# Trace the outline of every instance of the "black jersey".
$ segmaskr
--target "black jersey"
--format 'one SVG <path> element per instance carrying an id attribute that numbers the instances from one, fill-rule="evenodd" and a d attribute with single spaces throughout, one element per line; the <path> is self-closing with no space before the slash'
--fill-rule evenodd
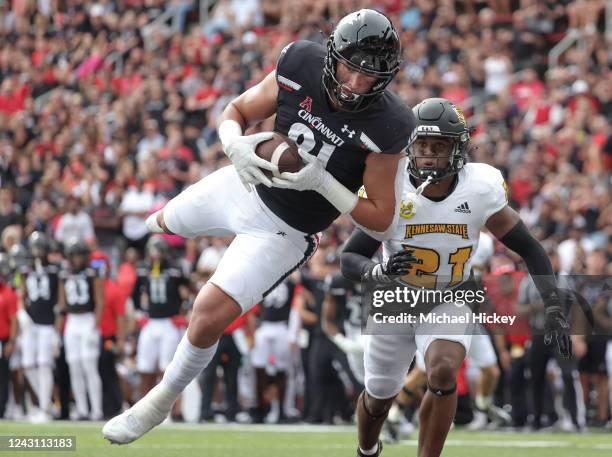
<path id="1" fill-rule="evenodd" d="M 345 325 L 350 325 L 358 327 L 361 325 L 362 309 L 362 303 L 361 284 L 352 282 L 344 277 L 340 272 L 336 272 L 326 278 L 326 291 L 336 299 L 336 323 L 341 332 Z"/>
<path id="2" fill-rule="evenodd" d="M 30 266 L 22 268 L 22 278 L 24 282 L 25 288 L 24 300 L 25 308 L 34 323 L 41 325 L 54 325 L 55 317 L 54 309 L 57 303 L 58 297 L 59 271 L 59 266 L 55 264 L 49 264 L 36 267 Z"/>
<path id="3" fill-rule="evenodd" d="M 381 153 L 397 154 L 403 151 L 416 124 L 411 110 L 392 92 L 386 91 L 364 111 L 355 113 L 332 110 L 322 83 L 325 49 L 322 45 L 307 41 L 296 41 L 285 48 L 281 54 L 276 70 L 279 88 L 278 105 L 276 113 L 275 130 L 293 139 L 303 151 L 317 156 L 325 165 L 327 171 L 352 192 L 356 192 L 362 185 L 366 159 L 369 153 Z M 294 228 L 309 234 L 316 233 L 328 227 L 339 214 L 338 210 L 321 195 L 315 191 L 298 191 L 258 185 L 257 191 L 261 199 L 274 213 Z"/>
<path id="4" fill-rule="evenodd" d="M 94 281 L 97 278 L 101 278 L 103 274 L 100 270 L 88 267 L 78 272 L 66 271 L 61 271 L 59 275 L 60 279 L 63 283 L 67 308 L 65 309 L 69 313 L 75 313 L 95 312 L 95 306 Z"/>
<path id="5" fill-rule="evenodd" d="M 287 321 L 288 322 L 295 289 L 295 284 L 291 281 L 288 280 L 281 283 L 268 294 L 261 302 L 261 308 L 260 317 L 262 321 L 276 322 Z"/>
<path id="6" fill-rule="evenodd" d="M 305 302 L 305 306 L 307 310 L 313 313 L 317 316 L 317 323 L 313 325 L 309 325 L 303 324 L 303 328 L 308 331 L 310 338 L 321 336 L 325 336 L 322 330 L 321 323 L 322 307 L 325 296 L 325 281 L 314 277 L 310 276 L 308 272 L 302 271 L 301 278 L 301 285 L 312 295 L 314 302 L 307 300 Z"/>
<path id="7" fill-rule="evenodd" d="M 172 317 L 179 314 L 182 301 L 179 290 L 181 285 L 188 285 L 188 280 L 179 268 L 169 264 L 162 264 L 158 270 L 149 263 L 143 263 L 137 267 L 137 281 L 134 290 L 134 300 L 136 307 L 147 311 L 149 318 L 165 318 Z M 141 300 L 143 292 L 148 295 L 148 301 L 144 302 Z"/>

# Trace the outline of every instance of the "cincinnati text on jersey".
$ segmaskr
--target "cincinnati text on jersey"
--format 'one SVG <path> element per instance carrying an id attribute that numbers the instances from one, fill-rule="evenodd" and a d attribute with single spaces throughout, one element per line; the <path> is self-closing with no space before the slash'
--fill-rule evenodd
<path id="1" fill-rule="evenodd" d="M 343 145 L 344 141 L 335 133 L 331 129 L 325 125 L 320 117 L 315 116 L 303 109 L 298 111 L 298 116 L 309 123 L 312 128 L 318 131 L 322 134 L 335 145 L 339 147 Z"/>
<path id="2" fill-rule="evenodd" d="M 415 236 L 433 233 L 440 233 L 460 236 L 464 239 L 469 239 L 468 234 L 468 224 L 413 224 L 409 225 L 406 225 L 405 234 L 405 240 Z"/>

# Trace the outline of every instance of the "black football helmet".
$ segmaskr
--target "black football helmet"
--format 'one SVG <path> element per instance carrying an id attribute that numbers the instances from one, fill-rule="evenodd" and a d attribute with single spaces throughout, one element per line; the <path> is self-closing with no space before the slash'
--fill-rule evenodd
<path id="1" fill-rule="evenodd" d="M 168 252 L 168 245 L 163 237 L 159 235 L 154 235 L 149 238 L 146 245 L 146 253 L 149 258 L 153 260 L 161 260 L 165 258 Z"/>
<path id="2" fill-rule="evenodd" d="M 401 48 L 399 36 L 390 20 L 384 15 L 374 10 L 368 9 L 363 9 L 352 13 L 342 18 L 332 32 L 327 43 L 327 54 L 325 60 L 323 76 L 323 84 L 329 97 L 336 100 L 342 110 L 355 112 L 364 110 L 380 95 L 391 81 L 400 68 L 400 62 Z M 348 67 L 367 75 L 376 76 L 378 80 L 367 94 L 361 94 L 355 93 L 349 90 L 340 90 L 341 85 L 336 76 L 337 62 L 341 62 Z"/>
<path id="3" fill-rule="evenodd" d="M 17 243 L 12 246 L 9 251 L 9 263 L 10 267 L 13 272 L 19 272 L 22 268 L 27 267 L 30 265 L 31 258 L 26 247 L 21 244 Z"/>
<path id="4" fill-rule="evenodd" d="M 49 241 L 47 237 L 43 232 L 35 231 L 29 236 L 28 241 L 28 247 L 32 256 L 39 259 L 46 260 L 47 255 L 50 251 L 50 245 Z"/>
<path id="5" fill-rule="evenodd" d="M 424 100 L 412 109 L 416 119 L 416 127 L 409 141 L 408 150 L 409 161 L 408 166 L 409 174 L 419 180 L 424 181 L 431 175 L 433 183 L 444 178 L 458 173 L 465 163 L 470 139 L 470 130 L 464 115 L 460 108 L 444 98 L 430 98 Z M 434 166 L 436 167 L 418 168 L 417 159 L 425 156 L 420 156 L 413 146 L 415 141 L 423 137 L 448 138 L 453 141 L 448 158 L 448 163 L 445 167 Z"/>
<path id="6" fill-rule="evenodd" d="M 77 238 L 75 238 L 66 242 L 64 249 L 66 258 L 67 258 L 71 265 L 75 270 L 79 271 L 85 268 L 88 262 L 88 257 L 90 253 L 90 249 L 84 242 Z"/>
<path id="7" fill-rule="evenodd" d="M 83 241 L 76 239 L 73 240 L 69 240 L 66 244 L 65 249 L 65 254 L 68 258 L 79 255 L 89 256 L 89 248 Z"/>

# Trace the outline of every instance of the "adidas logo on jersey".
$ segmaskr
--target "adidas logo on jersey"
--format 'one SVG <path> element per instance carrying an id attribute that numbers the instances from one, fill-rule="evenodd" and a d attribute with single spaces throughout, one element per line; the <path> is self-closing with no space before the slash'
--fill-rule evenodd
<path id="1" fill-rule="evenodd" d="M 471 211 L 467 202 L 465 202 L 463 203 L 454 209 L 455 212 L 464 213 L 470 213 L 471 215 Z"/>

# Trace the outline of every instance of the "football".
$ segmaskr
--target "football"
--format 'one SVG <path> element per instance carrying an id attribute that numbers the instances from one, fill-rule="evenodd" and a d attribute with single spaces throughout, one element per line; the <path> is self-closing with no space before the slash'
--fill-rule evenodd
<path id="1" fill-rule="evenodd" d="M 289 138 L 275 131 L 274 136 L 270 139 L 262 142 L 258 144 L 255 151 L 257 156 L 278 166 L 279 174 L 285 172 L 297 172 L 305 165 L 298 152 L 298 148 L 295 142 Z M 267 177 L 272 178 L 272 173 L 267 170 L 262 170 Z M 274 175 L 278 177 L 279 175 Z"/>

